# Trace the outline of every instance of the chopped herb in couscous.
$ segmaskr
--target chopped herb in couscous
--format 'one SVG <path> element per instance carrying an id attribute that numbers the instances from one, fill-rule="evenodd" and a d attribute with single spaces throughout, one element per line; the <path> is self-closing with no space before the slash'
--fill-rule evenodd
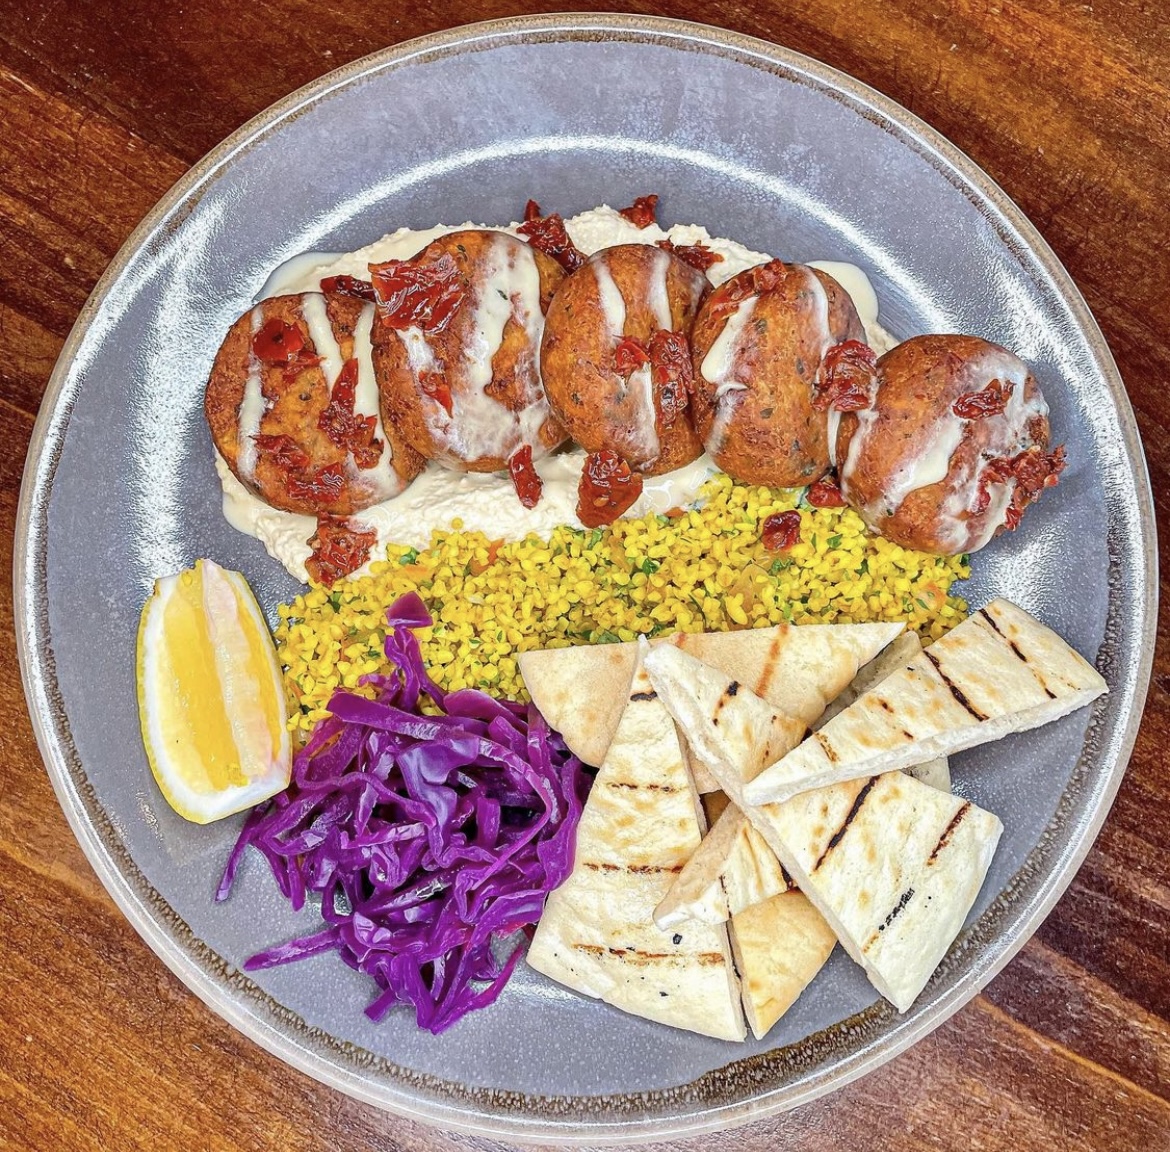
<path id="1" fill-rule="evenodd" d="M 392 545 L 368 575 L 313 589 L 279 609 L 278 649 L 292 706 L 292 729 L 307 732 L 325 713 L 330 696 L 337 687 L 357 688 L 361 675 L 383 670 L 384 611 L 399 595 L 416 590 L 436 620 L 434 626 L 419 633 L 423 654 L 436 681 L 447 690 L 477 686 L 503 698 L 526 699 L 515 656 L 529 649 L 632 640 L 640 635 L 760 627 L 780 623 L 853 623 L 903 619 L 927 641 L 939 637 L 966 616 L 966 602 L 950 594 L 952 583 L 970 574 L 966 557 L 943 557 L 906 550 L 870 533 L 850 508 L 814 508 L 801 501 L 802 491 L 740 486 L 721 474 L 707 483 L 699 507 L 671 516 L 649 515 L 590 531 L 560 527 L 546 541 L 533 536 L 517 542 L 492 541 L 479 532 L 438 532 L 425 550 Z M 761 525 L 769 515 L 798 507 L 801 513 L 800 542 L 780 553 L 768 551 L 761 541 Z"/>

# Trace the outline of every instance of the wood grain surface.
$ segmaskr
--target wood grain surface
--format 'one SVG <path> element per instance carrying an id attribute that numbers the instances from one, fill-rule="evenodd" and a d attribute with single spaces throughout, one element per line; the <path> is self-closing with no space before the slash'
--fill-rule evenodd
<path id="1" fill-rule="evenodd" d="M 135 224 L 191 163 L 269 102 L 343 63 L 416 34 L 526 10 L 505 0 L 375 5 L 358 0 L 188 0 L 176 4 L 142 0 L 5 0 L 0 6 L 0 368 L 2 563 L 9 572 L 16 506 L 28 437 L 54 360 L 90 289 Z M 1000 183 L 1041 230 L 1088 299 L 1118 360 L 1144 437 L 1161 528 L 1162 572 L 1170 571 L 1169 279 L 1164 251 L 1170 228 L 1170 15 L 1163 1 L 955 0 L 690 0 L 672 5 L 621 5 L 623 9 L 716 23 L 800 50 L 843 69 L 897 100 L 947 135 Z M 0 731 L 0 1147 L 8 1149 L 445 1149 L 487 1145 L 378 1113 L 289 1070 L 212 1014 L 169 973 L 122 918 L 84 860 L 53 797 L 27 718 L 16 661 L 11 600 L 0 602 L 0 687 L 9 720 Z M 970 1005 L 914 1049 L 830 1098 L 735 1134 L 742 1149 L 1170 1149 L 1170 597 L 1163 574 L 1158 653 L 1145 718 L 1126 780 L 1100 838 L 1063 899 L 1019 957 Z"/>

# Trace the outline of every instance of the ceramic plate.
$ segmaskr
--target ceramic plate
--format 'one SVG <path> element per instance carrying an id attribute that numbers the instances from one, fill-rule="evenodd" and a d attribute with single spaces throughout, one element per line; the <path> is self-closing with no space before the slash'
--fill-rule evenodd
<path id="1" fill-rule="evenodd" d="M 976 993 L 1022 944 L 1063 890 L 1103 821 L 1132 747 L 1149 673 L 1156 610 L 1152 503 L 1134 420 L 1110 353 L 1076 288 L 1037 233 L 985 174 L 907 111 L 838 72 L 778 47 L 698 26 L 625 17 L 557 16 L 474 26 L 404 44 L 330 74 L 254 119 L 193 169 L 137 229 L 87 302 L 51 379 L 31 447 L 22 499 L 15 582 L 24 679 L 42 750 L 63 808 L 100 878 L 150 947 L 212 1008 L 287 1062 L 355 1097 L 445 1126 L 522 1140 L 603 1142 L 696 1133 L 790 1107 L 843 1084 L 915 1042 Z M 417 1030 L 405 1011 L 376 1026 L 363 1015 L 371 987 L 331 955 L 247 977 L 238 968 L 250 953 L 310 926 L 315 913 L 290 914 L 257 857 L 249 858 L 232 901 L 217 908 L 211 896 L 239 821 L 201 828 L 183 823 L 155 791 L 139 739 L 134 677 L 135 625 L 154 580 L 207 556 L 245 573 L 269 613 L 298 590 L 259 545 L 225 524 L 200 398 L 219 340 L 277 264 L 304 249 L 350 250 L 402 225 L 515 219 L 529 196 L 564 214 L 659 192 L 664 222 L 691 221 L 787 259 L 853 260 L 873 278 L 885 326 L 899 336 L 939 330 L 977 333 L 1013 348 L 1032 364 L 1051 404 L 1055 440 L 1068 444 L 1069 468 L 1024 524 L 977 555 L 966 594 L 976 605 L 1003 594 L 1043 619 L 1099 664 L 1112 690 L 1094 709 L 954 759 L 957 789 L 1003 818 L 1007 830 L 965 932 L 911 1012 L 899 1017 L 840 951 L 765 1042 L 734 1045 L 668 1030 L 567 992 L 522 967 L 498 1003 L 438 1037 Z"/>

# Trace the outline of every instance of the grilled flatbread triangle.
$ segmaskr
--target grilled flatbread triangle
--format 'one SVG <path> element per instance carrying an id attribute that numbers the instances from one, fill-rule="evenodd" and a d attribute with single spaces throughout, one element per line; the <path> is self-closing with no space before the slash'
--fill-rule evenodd
<path id="1" fill-rule="evenodd" d="M 722 733 L 728 711 L 748 713 L 762 704 L 740 688 L 716 711 L 693 683 L 703 672 L 685 653 L 654 653 L 645 661 L 657 693 L 726 791 L 768 843 L 804 895 L 814 904 L 851 956 L 864 966 L 873 985 L 903 1012 L 909 1008 L 958 933 L 983 882 L 1002 829 L 999 819 L 965 800 L 942 793 L 899 771 L 804 793 L 786 803 L 748 806 L 743 794 L 755 771 L 759 748 L 749 748 L 747 758 Z"/>
<path id="2" fill-rule="evenodd" d="M 699 844 L 705 825 L 695 792 L 683 764 L 675 726 L 641 670 L 630 685 L 629 700 L 578 825 L 574 869 L 565 882 L 549 896 L 526 959 L 532 967 L 568 987 L 645 1018 L 723 1039 L 743 1040 L 745 1032 L 739 987 L 725 927 L 695 924 L 665 934 L 653 924 L 652 913 L 675 876 Z"/>
<path id="3" fill-rule="evenodd" d="M 899 624 L 860 624 L 852 625 L 788 625 L 722 633 L 678 634 L 653 640 L 651 645 L 674 644 L 726 673 L 808 725 L 853 678 L 858 669 L 880 651 L 904 628 Z M 569 748 L 585 762 L 599 766 L 612 740 L 625 705 L 637 658 L 637 642 L 528 651 L 519 655 L 518 665 L 532 699 L 549 724 L 563 736 Z M 701 792 L 713 791 L 716 785 L 699 764 L 692 764 L 696 784 Z"/>
<path id="4" fill-rule="evenodd" d="M 518 654 L 518 665 L 532 701 L 551 727 L 560 733 L 571 751 L 587 764 L 601 766 L 628 702 L 630 687 L 637 662 L 637 644 L 616 643 L 588 645 L 531 651 Z"/>
<path id="5" fill-rule="evenodd" d="M 762 1039 L 796 1000 L 826 962 L 836 943 L 836 937 L 831 927 L 806 897 L 796 889 L 779 893 L 736 914 L 730 922 L 730 938 L 740 977 L 745 1015 L 755 1037 Z"/>
<path id="6" fill-rule="evenodd" d="M 1003 829 L 999 818 L 962 798 L 944 794 L 899 771 L 804 793 L 787 802 L 746 811 L 853 959 L 864 966 L 871 983 L 902 1012 L 908 1011 L 958 934 L 982 886 Z"/>
<path id="7" fill-rule="evenodd" d="M 870 691 L 865 693 L 820 730 L 745 786 L 745 798 L 754 804 L 783 801 L 803 791 L 899 769 L 1046 724 L 1090 703 L 1108 689 L 1102 676 L 1055 633 L 1006 600 L 999 599 L 988 604 Z"/>
<path id="8" fill-rule="evenodd" d="M 734 807 L 716 821 L 655 912 L 655 922 L 663 929 L 694 919 L 709 923 L 722 923 L 732 915 L 794 886 L 767 844 L 743 814 Z M 813 728 L 820 727 L 869 688 L 885 678 L 921 651 L 921 644 L 915 633 L 905 632 L 859 671 L 851 683 L 830 704 Z M 945 792 L 950 792 L 950 774 L 946 757 L 906 769 L 912 776 Z M 692 765 L 702 763 L 696 756 Z"/>

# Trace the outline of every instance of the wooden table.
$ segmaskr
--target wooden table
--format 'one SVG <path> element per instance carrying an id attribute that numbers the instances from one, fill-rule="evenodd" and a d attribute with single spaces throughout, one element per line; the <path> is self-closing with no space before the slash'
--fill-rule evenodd
<path id="1" fill-rule="evenodd" d="M 391 43 L 461 22 L 519 13 L 527 6 L 506 0 L 397 4 L 127 0 L 4 0 L 0 31 L 0 401 L 5 425 L 0 477 L 6 571 L 27 440 L 53 362 L 88 292 L 134 225 L 192 162 L 269 102 L 337 66 Z M 1165 248 L 1170 225 L 1170 25 L 1160 0 L 1097 0 L 1093 5 L 1049 0 L 719 0 L 620 6 L 720 24 L 806 52 L 859 77 L 926 119 L 982 165 L 1038 225 L 1090 302 L 1117 357 L 1144 436 L 1162 528 L 1162 571 L 1170 571 L 1170 339 Z M 0 686 L 10 721 L 0 736 L 0 857 L 3 959 L 0 970 L 0 1148 L 28 1149 L 456 1148 L 470 1143 L 359 1105 L 285 1067 L 209 1012 L 150 953 L 101 888 L 68 830 L 41 765 L 16 668 L 11 608 L 0 604 Z M 1125 783 L 1100 838 L 1065 896 L 1031 942 L 981 996 L 913 1050 L 831 1098 L 736 1134 L 744 1149 L 1170 1149 L 1170 597 L 1163 574 L 1158 656 L 1144 723 Z"/>

